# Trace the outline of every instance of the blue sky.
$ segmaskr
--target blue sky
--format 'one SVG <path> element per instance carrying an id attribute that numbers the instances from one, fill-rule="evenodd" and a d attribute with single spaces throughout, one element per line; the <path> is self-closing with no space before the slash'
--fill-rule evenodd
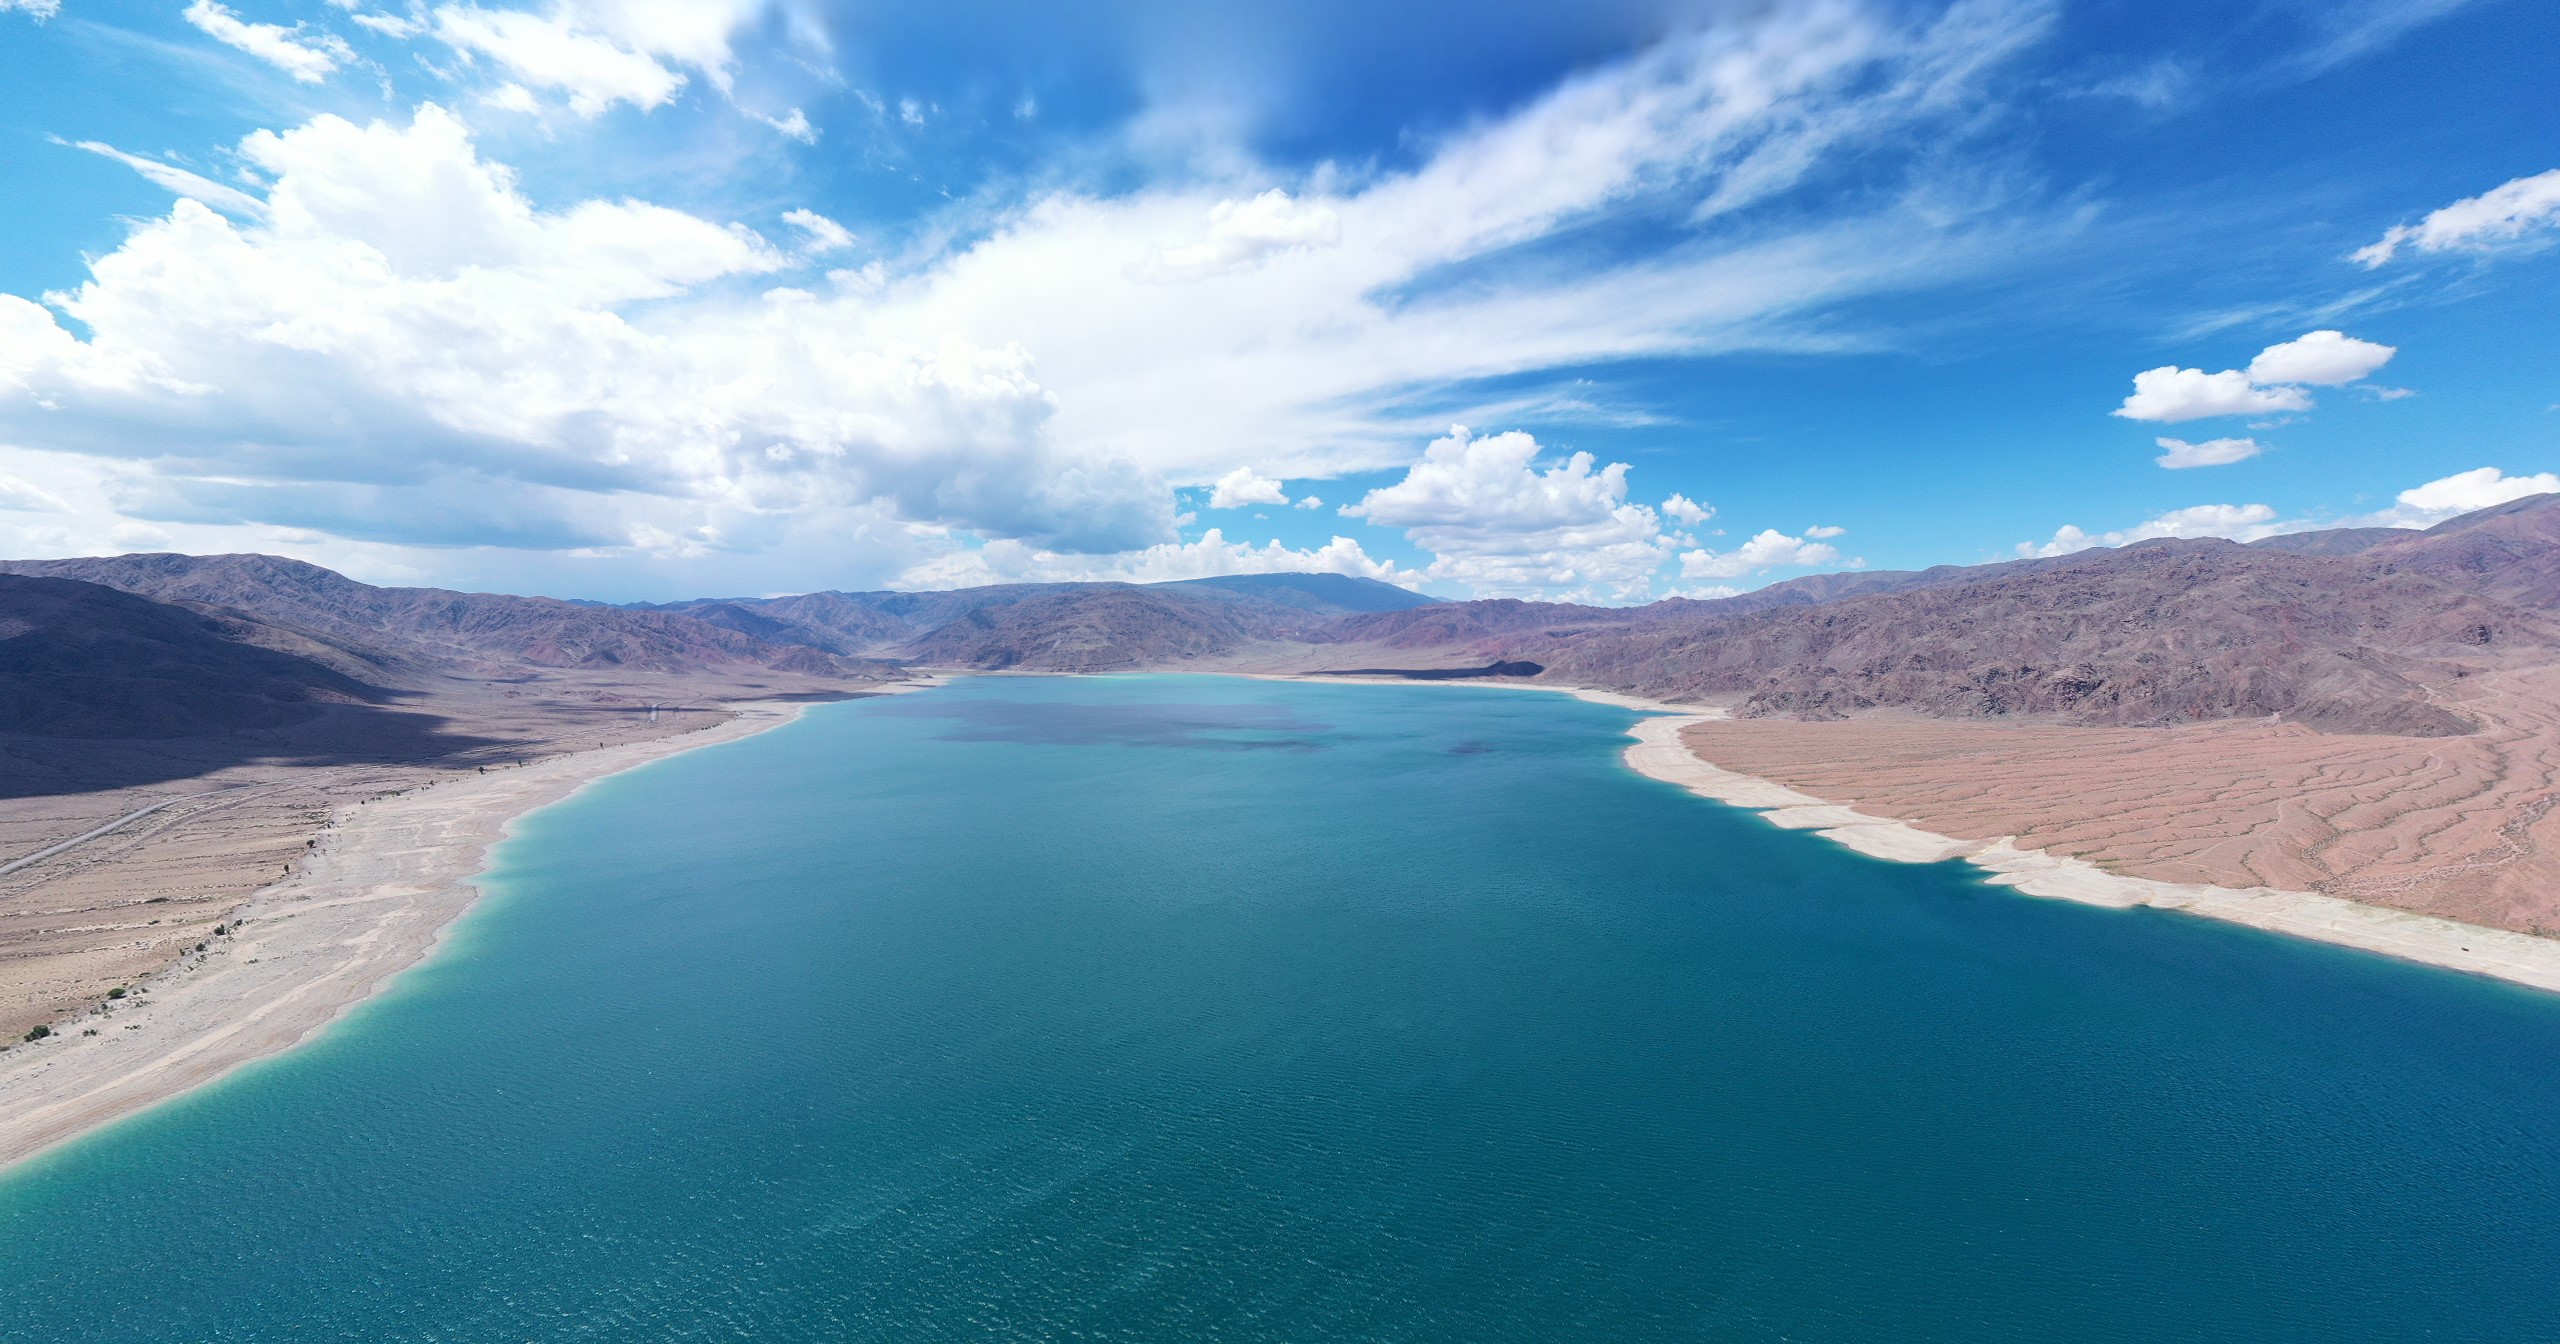
<path id="1" fill-rule="evenodd" d="M 2163 535 L 2253 536 L 2342 522 L 2415 525 L 2560 483 L 2559 10 L 2518 0 L 1698 4 L 910 5 L 671 0 L 445 3 L 0 0 L 0 548 L 21 556 L 159 549 L 293 553 L 371 579 L 624 598 L 1325 567 L 1440 592 L 1625 602 L 1735 590 L 1814 570 L 1971 562 Z"/>

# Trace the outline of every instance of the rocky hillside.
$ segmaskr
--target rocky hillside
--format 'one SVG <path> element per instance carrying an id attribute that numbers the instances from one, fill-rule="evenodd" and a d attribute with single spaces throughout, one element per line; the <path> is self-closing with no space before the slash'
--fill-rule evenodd
<path id="1" fill-rule="evenodd" d="M 813 673 L 858 672 L 795 644 L 778 643 L 680 615 L 616 609 L 544 598 L 366 585 L 318 566 L 273 556 L 144 554 L 102 558 L 7 562 L 0 572 L 80 580 L 202 610 L 235 612 L 392 665 L 495 671 L 511 665 L 541 668 L 603 668 L 668 673 L 710 668 L 765 667 Z"/>
<path id="2" fill-rule="evenodd" d="M 2087 724 L 2156 725 L 2269 715 L 2340 731 L 2444 735 L 2469 730 L 2439 689 L 2491 660 L 2560 652 L 2560 496 L 2542 496 L 2459 518 L 2431 530 L 2353 529 L 2261 541 L 2169 540 L 1984 566 L 1811 576 L 1722 601 L 1671 600 L 1632 610 L 1505 600 L 1438 602 L 1388 585 L 1328 575 L 1255 575 L 1164 584 L 1025 584 L 929 593 L 841 592 L 630 607 L 363 585 L 314 566 L 263 556 L 142 556 L 7 564 L 5 571 L 93 581 L 239 623 L 239 641 L 363 683 L 369 670 L 415 665 L 685 671 L 745 667 L 828 675 L 905 666 L 1086 672 L 1189 667 L 1476 669 L 1533 662 L 1553 681 L 1734 705 L 1740 714 L 1832 717 L 1880 708 L 1968 718 L 2030 717 Z"/>
<path id="3" fill-rule="evenodd" d="M 1178 665 L 1272 644 L 1315 639 L 1335 620 L 1370 613 L 1436 609 L 1448 605 L 1387 583 L 1328 574 L 1266 574 L 1149 584 L 1087 583 L 998 585 L 938 592 L 827 592 L 767 599 L 709 599 L 636 609 L 684 616 L 767 641 L 802 645 L 840 655 L 898 659 L 931 666 L 1086 671 Z"/>
<path id="4" fill-rule="evenodd" d="M 2215 540 L 2158 541 L 2052 559 L 1872 576 L 1829 576 L 1723 601 L 1668 603 L 1616 614 L 1553 604 L 1480 602 L 1338 624 L 1341 637 L 1468 662 L 1521 659 L 1543 664 L 1546 679 L 1668 698 L 1728 701 L 1739 714 L 1832 717 L 1881 707 L 1968 718 L 2035 716 L 2089 724 L 2150 725 L 2276 715 L 2331 730 L 2443 735 L 2470 729 L 2430 688 L 2505 650 L 2560 650 L 2560 497 L 2543 496 L 2456 519 L 2426 532 L 2375 528 L 2304 534 L 2250 546 Z"/>
<path id="5" fill-rule="evenodd" d="M 378 702 L 382 693 L 317 660 L 261 646 L 260 639 L 289 640 L 287 633 L 252 631 L 247 621 L 217 618 L 79 581 L 0 574 L 0 732 L 58 738 L 173 738 L 288 726 L 314 718 L 326 705 Z"/>

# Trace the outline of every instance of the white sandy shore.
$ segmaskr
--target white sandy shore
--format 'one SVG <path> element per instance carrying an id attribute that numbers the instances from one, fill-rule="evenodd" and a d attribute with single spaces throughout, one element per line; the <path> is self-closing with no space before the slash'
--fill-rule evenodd
<path id="1" fill-rule="evenodd" d="M 1923 863 L 1960 858 L 1990 873 L 1987 881 L 2031 895 L 2122 908 L 2149 905 L 2510 981 L 2548 991 L 2560 991 L 2560 941 L 2373 906 L 2310 892 L 2171 883 L 2110 873 L 2084 861 L 2014 845 L 2011 838 L 1970 842 L 1928 832 L 1899 821 L 1878 818 L 1756 778 L 1723 770 L 1700 758 L 1679 739 L 1683 728 L 1726 716 L 1722 710 L 1652 704 L 1585 691 L 1582 698 L 1665 712 L 1637 723 L 1624 759 L 1637 772 L 1727 804 L 1757 810 L 1775 826 L 1812 831 L 1862 854 L 1893 861 Z"/>
<path id="2" fill-rule="evenodd" d="M 681 752 L 758 733 L 798 717 L 800 703 L 733 703 L 734 718 L 695 732 L 553 757 L 524 766 L 465 776 L 338 810 L 311 856 L 286 880 L 259 892 L 243 911 L 240 931 L 144 982 L 148 991 L 55 1027 L 55 1038 L 0 1053 L 0 1167 L 307 1041 L 402 972 L 430 955 L 451 923 L 476 900 L 490 851 L 522 815 L 566 798 L 597 779 Z"/>
<path id="3" fill-rule="evenodd" d="M 1597 690 L 1535 684 L 1327 676 L 1304 680 L 1372 684 L 1475 686 L 1553 692 L 1655 715 L 1636 724 L 1623 759 L 1635 771 L 1729 805 L 1758 811 L 1770 824 L 1810 831 L 1869 857 L 1920 864 L 1960 858 L 1989 873 L 1987 881 L 2031 895 L 2117 908 L 2152 906 L 2560 992 L 2560 941 L 2300 891 L 2173 883 L 2112 873 L 2083 860 L 2015 846 L 2012 836 L 1990 841 L 1960 840 L 1868 814 L 1755 777 L 1724 770 L 1698 756 L 1679 739 L 1685 727 L 1729 717 L 1724 709 L 1662 702 Z"/>

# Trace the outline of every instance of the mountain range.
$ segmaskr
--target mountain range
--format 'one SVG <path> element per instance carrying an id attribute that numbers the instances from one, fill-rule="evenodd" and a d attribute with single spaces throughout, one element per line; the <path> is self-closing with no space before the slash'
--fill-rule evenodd
<path id="1" fill-rule="evenodd" d="M 448 683 L 605 671 L 631 681 L 714 673 L 818 686 L 878 682 L 917 668 L 1087 673 L 1147 669 L 1436 672 L 1490 664 L 1535 665 L 1535 678 L 1662 698 L 1728 703 L 1737 715 L 1826 718 L 1888 708 L 1935 716 L 2137 726 L 2274 716 L 2333 731 L 2448 736 L 2471 726 L 2437 689 L 2491 661 L 2560 650 L 2560 496 L 2534 496 L 2421 530 L 2362 528 L 2286 535 L 2246 545 L 2215 539 L 2162 540 L 2007 563 L 1810 576 L 1735 597 L 1613 608 L 1502 599 L 1447 603 L 1377 581 L 1324 574 L 1266 574 L 1156 583 L 1015 584 L 936 592 L 837 592 L 628 605 L 367 585 L 310 564 L 266 555 L 144 555 L 0 563 L 0 664 L 9 679 L 0 731 L 45 736 L 219 732 L 288 719 L 319 702 L 363 704 Z"/>

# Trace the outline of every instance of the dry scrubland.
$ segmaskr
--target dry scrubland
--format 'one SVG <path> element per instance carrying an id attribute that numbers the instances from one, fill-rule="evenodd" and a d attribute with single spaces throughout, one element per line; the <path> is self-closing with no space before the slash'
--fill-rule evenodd
<path id="1" fill-rule="evenodd" d="M 449 756 L 423 738 L 413 758 L 320 765 L 230 758 L 186 740 L 114 747 L 129 768 L 141 757 L 158 761 L 163 782 L 0 799 L 0 855 L 23 859 L 149 808 L 157 811 L 0 875 L 0 1044 L 16 1042 L 28 1029 L 102 1003 L 110 992 L 178 964 L 261 890 L 277 883 L 305 860 L 335 814 L 368 799 L 398 795 L 479 771 L 702 729 L 730 717 L 707 700 L 771 692 L 722 679 L 642 684 L 569 676 L 538 684 L 457 692 L 434 701 L 447 739 L 466 744 Z M 663 711 L 650 723 L 651 700 L 692 705 Z M 32 764 L 21 756 L 7 763 L 23 774 Z"/>

